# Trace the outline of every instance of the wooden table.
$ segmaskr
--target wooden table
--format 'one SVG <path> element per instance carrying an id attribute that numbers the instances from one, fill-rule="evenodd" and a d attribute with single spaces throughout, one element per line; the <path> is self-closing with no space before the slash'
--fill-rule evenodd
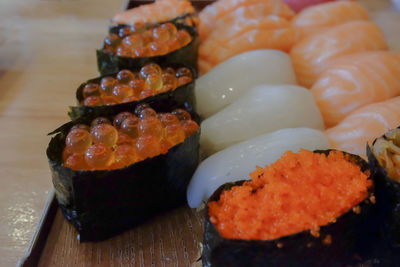
<path id="1" fill-rule="evenodd" d="M 74 94 L 77 87 L 81 82 L 97 75 L 95 52 L 105 35 L 109 19 L 122 7 L 124 1 L 90 0 L 28 0 L 24 1 L 0 0 L 0 123 L 1 127 L 0 142 L 0 266 L 13 266 L 24 253 L 32 236 L 41 213 L 51 185 L 51 178 L 45 153 L 49 138 L 46 134 L 68 120 L 66 113 L 68 105 L 75 104 Z M 177 265 L 176 258 L 182 256 L 182 265 L 191 264 L 198 254 L 177 250 L 178 245 L 196 252 L 201 236 L 201 218 L 187 208 L 164 217 L 143 226 L 141 234 L 137 228 L 129 232 L 128 236 L 117 236 L 105 245 L 78 244 L 73 230 L 58 213 L 45 251 L 46 259 L 41 259 L 44 265 L 56 264 L 74 256 L 73 260 L 81 265 L 98 260 L 106 264 L 112 259 L 120 259 L 119 264 L 125 263 L 127 257 L 135 256 L 135 266 L 147 266 L 151 261 L 149 257 L 154 256 L 162 266 Z M 362 0 L 369 8 L 371 17 L 383 28 L 392 50 L 400 51 L 400 14 L 393 10 L 389 0 Z M 152 235 L 153 243 L 144 244 L 153 249 L 150 255 L 128 241 L 144 235 Z M 181 228 L 181 233 L 159 228 L 161 224 Z M 171 234 L 170 243 L 159 243 L 159 236 Z M 184 219 L 190 223 L 179 225 Z"/>

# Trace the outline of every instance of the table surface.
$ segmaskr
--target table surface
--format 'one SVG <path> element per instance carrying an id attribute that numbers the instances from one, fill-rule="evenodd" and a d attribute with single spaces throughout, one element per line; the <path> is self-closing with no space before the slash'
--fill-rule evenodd
<path id="1" fill-rule="evenodd" d="M 66 113 L 69 105 L 75 105 L 75 90 L 82 81 L 97 76 L 95 50 L 101 43 L 106 33 L 109 19 L 122 8 L 124 1 L 92 0 L 0 0 L 0 7 L 0 104 L 0 123 L 2 131 L 0 133 L 0 266 L 13 266 L 24 253 L 35 229 L 51 186 L 51 177 L 45 153 L 49 138 L 46 134 L 68 120 Z M 392 50 L 400 51 L 400 13 L 395 11 L 388 0 L 364 0 L 360 2 L 368 6 L 372 19 L 382 27 Z"/>

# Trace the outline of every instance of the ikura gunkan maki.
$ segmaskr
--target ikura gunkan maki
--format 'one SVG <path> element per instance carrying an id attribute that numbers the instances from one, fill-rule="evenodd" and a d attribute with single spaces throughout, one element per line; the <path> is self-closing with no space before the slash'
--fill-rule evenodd
<path id="1" fill-rule="evenodd" d="M 163 70 L 158 64 L 150 63 L 144 66 L 137 72 L 133 72 L 129 70 L 122 70 L 118 72 L 115 78 L 111 76 L 107 76 L 101 79 L 100 84 L 94 83 L 89 83 L 84 86 L 83 91 L 83 99 L 81 104 L 88 106 L 113 105 L 121 103 L 136 101 L 161 93 L 174 90 L 178 87 L 185 85 L 193 80 L 193 75 L 190 69 L 185 67 L 181 67 L 176 70 L 172 67 L 168 67 Z"/>
<path id="2" fill-rule="evenodd" d="M 178 109 L 174 110 L 170 113 L 156 113 L 148 104 L 142 104 L 137 106 L 134 114 L 130 112 L 122 112 L 116 115 L 113 122 L 103 117 L 98 117 L 91 122 L 91 126 L 83 124 L 74 125 L 68 132 L 65 142 L 65 147 L 63 153 L 64 166 L 76 170 L 96 170 L 119 169 L 148 158 L 154 157 L 160 154 L 167 153 L 169 149 L 178 144 L 184 142 L 185 138 L 189 137 L 198 131 L 199 125 L 191 119 L 190 113 L 182 109 Z"/>
<path id="3" fill-rule="evenodd" d="M 52 133 L 58 133 L 50 142 L 47 152 L 57 199 L 64 215 L 78 230 L 80 241 L 94 241 L 104 239 L 140 223 L 163 211 L 173 208 L 185 203 L 187 186 L 198 164 L 199 135 L 198 116 L 181 109 L 158 113 L 147 104 L 139 104 L 133 113 L 127 111 L 111 116 L 93 118 L 89 116 L 80 118 L 62 126 Z"/>
<path id="4" fill-rule="evenodd" d="M 131 69 L 138 66 L 143 66 L 146 62 L 167 63 L 181 63 L 196 68 L 198 40 L 197 42 L 197 32 L 195 28 L 187 25 L 167 22 L 166 23 L 151 25 L 139 23 L 132 25 L 120 25 L 111 27 L 110 32 L 104 41 L 102 48 L 97 51 L 98 66 L 101 74 L 107 74 L 116 72 L 123 69 Z"/>
<path id="5" fill-rule="evenodd" d="M 340 266 L 361 262 L 359 251 L 365 225 L 363 221 L 373 205 L 372 184 L 369 175 L 368 164 L 358 156 L 334 150 L 314 151 L 300 150 L 299 154 L 287 151 L 278 161 L 264 168 L 259 168 L 250 174 L 251 180 L 225 184 L 218 189 L 208 201 L 206 218 L 202 260 L 204 266 Z"/>
<path id="6" fill-rule="evenodd" d="M 375 184 L 375 190 L 377 205 L 377 213 L 379 232 L 380 243 L 376 252 L 377 257 L 383 255 L 385 262 L 388 266 L 393 266 L 400 261 L 400 126 L 399 128 L 391 130 L 375 140 L 372 144 L 367 146 L 367 154 L 372 176 Z"/>
<path id="7" fill-rule="evenodd" d="M 103 51 L 123 57 L 147 57 L 164 55 L 180 48 L 190 43 L 191 39 L 192 39 L 189 33 L 184 29 L 178 30 L 174 24 L 170 23 L 166 23 L 150 28 L 146 28 L 142 23 L 137 23 L 132 26 L 128 25 L 120 27 L 118 34 L 111 33 L 105 38 L 103 46 Z"/>
<path id="8" fill-rule="evenodd" d="M 157 107 L 170 108 L 178 108 L 195 109 L 194 104 L 194 80 L 195 74 L 193 69 L 181 64 L 169 64 L 161 66 L 155 63 L 148 63 L 142 67 L 129 70 L 125 69 L 113 74 L 103 76 L 89 80 L 81 85 L 77 90 L 76 95 L 79 106 L 70 108 L 69 114 L 72 120 L 88 113 L 94 113 L 98 115 L 105 115 L 129 109 L 133 109 L 140 103 L 148 103 L 152 104 L 157 103 Z"/>

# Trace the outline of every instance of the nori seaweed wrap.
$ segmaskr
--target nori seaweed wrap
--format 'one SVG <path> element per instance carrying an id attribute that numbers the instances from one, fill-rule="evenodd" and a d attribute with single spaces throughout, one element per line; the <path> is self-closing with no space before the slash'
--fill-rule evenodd
<path id="1" fill-rule="evenodd" d="M 188 137 L 182 142 L 169 149 L 167 153 L 140 161 L 123 168 L 110 170 L 73 170 L 64 166 L 62 154 L 66 145 L 66 136 L 72 126 L 79 124 L 90 124 L 94 116 L 85 116 L 63 125 L 50 134 L 58 134 L 51 139 L 46 152 L 48 158 L 57 199 L 62 212 L 67 220 L 76 228 L 79 233 L 78 240 L 83 241 L 95 241 L 105 239 L 143 222 L 157 214 L 184 204 L 186 200 L 186 188 L 198 164 L 198 155 L 200 130 Z M 197 114 L 192 114 L 192 119 L 198 122 Z M 107 119 L 112 119 L 113 115 L 108 115 Z"/>
<path id="2" fill-rule="evenodd" d="M 177 108 L 183 108 L 191 112 L 195 112 L 194 90 L 196 73 L 194 69 L 185 65 L 175 63 L 177 64 L 160 64 L 162 68 L 167 67 L 171 67 L 175 69 L 182 68 L 189 68 L 192 74 L 192 81 L 174 89 L 134 101 L 111 105 L 89 106 L 82 105 L 84 99 L 83 92 L 85 86 L 92 83 L 99 84 L 104 77 L 110 76 L 116 78 L 117 73 L 106 75 L 91 79 L 80 85 L 76 92 L 76 97 L 78 106 L 71 107 L 68 113 L 69 117 L 73 120 L 91 113 L 91 116 L 105 116 L 128 110 L 134 110 L 137 105 L 143 103 L 147 103 L 154 107 L 156 111 L 164 110 L 171 110 Z M 130 70 L 133 71 L 140 71 L 142 66 L 138 66 Z"/>
<path id="3" fill-rule="evenodd" d="M 378 226 L 380 241 L 375 252 L 375 257 L 378 257 L 384 260 L 386 266 L 394 266 L 400 262 L 400 182 L 391 171 L 387 169 L 379 162 L 377 152 L 382 153 L 394 154 L 400 155 L 391 151 L 385 151 L 394 145 L 400 149 L 400 143 L 396 142 L 391 142 L 391 136 L 388 136 L 389 133 L 396 133 L 399 140 L 400 134 L 400 127 L 383 135 L 382 137 L 375 139 L 371 146 L 367 145 L 367 155 L 370 166 L 371 174 L 375 184 L 376 208 L 376 218 Z M 392 143 L 390 144 L 386 143 L 387 141 Z"/>
<path id="4" fill-rule="evenodd" d="M 161 65 L 164 64 L 169 64 L 178 63 L 190 66 L 197 70 L 198 47 L 199 43 L 197 30 L 193 27 L 187 25 L 174 22 L 174 24 L 178 30 L 184 30 L 188 32 L 192 40 L 186 45 L 178 49 L 163 55 L 147 57 L 125 57 L 110 53 L 106 51 L 104 46 L 96 51 L 98 69 L 101 75 L 109 74 L 117 72 L 123 69 L 133 69 L 144 65 L 147 63 L 153 62 Z M 116 26 L 111 26 L 109 32 L 117 35 L 121 28 L 129 27 L 129 25 L 120 24 Z M 158 24 L 145 26 L 150 28 L 158 25 Z"/>
<path id="5" fill-rule="evenodd" d="M 357 205 L 357 212 L 352 209 L 338 217 L 336 222 L 320 227 L 319 232 L 319 236 L 312 235 L 309 231 L 304 231 L 291 235 L 284 236 L 273 240 L 249 240 L 224 238 L 211 221 L 209 215 L 209 206 L 207 205 L 205 221 L 205 227 L 202 258 L 203 266 L 344 266 L 362 264 L 366 259 L 361 257 L 365 244 L 362 243 L 368 240 L 364 237 L 367 225 L 365 221 L 369 216 L 373 205 L 370 199 L 373 188 L 370 187 L 368 196 Z M 207 204 L 213 201 L 218 201 L 222 192 L 236 186 L 242 185 L 245 181 L 244 180 L 236 182 L 224 184 L 214 192 Z M 348 154 L 351 160 L 359 166 L 363 172 L 368 171 L 368 164 L 362 159 L 356 155 Z M 314 152 L 328 154 L 331 150 L 316 151 Z"/>

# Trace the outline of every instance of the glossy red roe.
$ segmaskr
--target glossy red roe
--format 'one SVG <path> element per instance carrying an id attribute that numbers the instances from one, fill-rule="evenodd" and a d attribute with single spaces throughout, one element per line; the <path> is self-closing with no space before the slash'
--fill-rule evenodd
<path id="1" fill-rule="evenodd" d="M 138 138 L 137 142 L 137 146 L 138 152 L 141 158 L 144 159 L 154 157 L 160 154 L 161 153 L 161 149 L 160 142 L 158 139 L 153 136 L 149 135 L 145 135 Z"/>
<path id="2" fill-rule="evenodd" d="M 191 120 L 183 120 L 185 121 L 181 121 L 181 125 L 185 133 L 186 137 L 192 136 L 193 134 L 197 132 L 199 127 L 197 123 L 195 121 Z"/>
<path id="3" fill-rule="evenodd" d="M 176 109 L 170 113 L 175 114 L 180 121 L 186 120 L 190 120 L 191 119 L 191 115 L 188 112 L 183 109 Z"/>
<path id="4" fill-rule="evenodd" d="M 98 144 L 94 144 L 86 151 L 85 155 L 85 159 L 88 165 L 92 168 L 98 170 L 108 169 L 113 162 L 114 160 L 114 154 L 111 148 L 99 143 Z"/>
<path id="5" fill-rule="evenodd" d="M 139 134 L 138 126 L 139 122 L 140 121 L 138 117 L 134 116 L 133 116 L 125 119 L 121 124 L 121 131 L 129 136 L 133 139 L 134 139 L 138 138 Z"/>
<path id="6" fill-rule="evenodd" d="M 111 122 L 108 118 L 102 117 L 98 117 L 94 119 L 91 123 L 91 125 L 92 127 L 99 124 L 110 124 L 111 126 Z"/>
<path id="7" fill-rule="evenodd" d="M 100 85 L 100 90 L 102 95 L 111 95 L 114 87 L 116 84 L 116 79 L 112 78 L 114 77 L 106 77 L 102 78 Z"/>
<path id="8" fill-rule="evenodd" d="M 178 123 L 179 123 L 179 120 L 176 115 L 169 113 L 159 113 L 158 116 L 157 116 L 160 121 L 164 127 L 171 124 Z"/>
<path id="9" fill-rule="evenodd" d="M 92 139 L 88 131 L 83 129 L 77 128 L 75 128 L 69 132 L 66 138 L 66 147 L 73 153 L 83 153 L 89 148 L 92 143 Z"/>
<path id="10" fill-rule="evenodd" d="M 112 147 L 116 144 L 118 137 L 118 133 L 116 129 L 112 125 L 108 124 L 99 124 L 94 126 L 93 126 L 90 133 L 92 137 L 93 143 L 99 143 L 104 145 L 108 147 Z"/>
<path id="11" fill-rule="evenodd" d="M 185 133 L 181 125 L 176 123 L 174 124 L 170 124 L 165 127 L 165 133 L 164 138 L 173 146 L 182 142 L 185 140 Z"/>
<path id="12" fill-rule="evenodd" d="M 113 124 L 113 126 L 117 129 L 119 129 L 122 123 L 126 118 L 136 116 L 130 112 L 122 112 L 118 114 L 117 114 L 114 119 Z"/>
<path id="13" fill-rule="evenodd" d="M 90 84 L 86 84 L 83 89 L 83 97 L 86 98 L 90 96 L 99 96 L 100 94 L 100 88 L 98 84 L 94 83 L 88 83 Z"/>
<path id="14" fill-rule="evenodd" d="M 134 79 L 134 75 L 131 71 L 127 70 L 122 70 L 117 74 L 117 78 L 119 82 L 120 83 L 124 84 L 128 84 Z"/>
<path id="15" fill-rule="evenodd" d="M 140 135 L 144 136 L 145 135 L 150 135 L 155 137 L 159 139 L 158 140 L 162 138 L 163 134 L 163 129 L 162 125 L 159 120 L 155 117 L 146 117 L 142 119 L 141 119 L 138 126 Z"/>
<path id="16" fill-rule="evenodd" d="M 120 168 L 128 166 L 132 164 L 137 161 L 139 156 L 137 150 L 136 146 L 133 145 L 128 143 L 123 143 L 125 144 L 118 145 L 115 150 L 114 155 L 115 153 L 115 164 L 118 164 L 116 165 L 121 167 Z"/>
<path id="17" fill-rule="evenodd" d="M 72 169 L 73 170 L 84 170 L 88 168 L 88 166 L 86 162 L 84 154 L 81 154 L 75 153 L 69 156 L 68 156 L 64 162 L 64 166 Z"/>
<path id="18" fill-rule="evenodd" d="M 129 85 L 125 84 L 117 84 L 113 89 L 112 95 L 119 101 L 117 103 L 128 97 L 133 96 L 133 90 Z"/>
<path id="19" fill-rule="evenodd" d="M 90 96 L 86 98 L 83 103 L 86 106 L 99 106 L 103 104 L 103 103 L 102 99 L 98 96 Z"/>

